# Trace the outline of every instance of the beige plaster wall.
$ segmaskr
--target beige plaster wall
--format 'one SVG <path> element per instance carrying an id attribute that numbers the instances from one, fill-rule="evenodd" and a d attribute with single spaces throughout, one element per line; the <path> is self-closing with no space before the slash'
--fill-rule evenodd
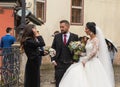
<path id="1" fill-rule="evenodd" d="M 100 27 L 104 33 L 105 37 L 110 39 L 117 45 L 115 46 L 120 46 L 119 33 L 120 35 L 120 22 L 119 24 L 120 18 L 120 0 L 84 0 L 84 25 L 82 26 L 75 25 L 71 25 L 70 30 L 70 31 L 79 35 L 80 36 L 87 35 L 84 33 L 84 29 L 86 22 L 90 21 L 94 21 Z M 45 41 L 47 46 L 50 46 L 52 42 L 53 38 L 51 35 L 52 35 L 55 30 L 59 30 L 59 21 L 63 19 L 68 19 L 66 20 L 70 21 L 71 1 L 72 0 L 47 0 L 46 6 L 47 4 L 46 11 L 46 20 L 45 24 L 41 26 L 37 26 L 38 30 L 40 30 L 41 35 L 44 37 Z M 29 0 L 26 2 L 31 1 L 32 3 L 32 4 L 31 8 L 29 8 L 34 14 L 34 0 Z"/>

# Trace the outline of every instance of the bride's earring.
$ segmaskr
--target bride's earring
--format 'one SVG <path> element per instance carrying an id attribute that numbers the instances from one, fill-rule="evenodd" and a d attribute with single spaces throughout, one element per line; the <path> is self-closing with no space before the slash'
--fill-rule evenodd
<path id="1" fill-rule="evenodd" d="M 93 35 L 93 32 L 90 32 L 90 35 Z"/>

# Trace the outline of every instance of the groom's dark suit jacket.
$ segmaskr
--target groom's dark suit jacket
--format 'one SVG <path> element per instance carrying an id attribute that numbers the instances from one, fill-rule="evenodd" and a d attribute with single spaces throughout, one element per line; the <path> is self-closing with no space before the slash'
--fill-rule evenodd
<path id="1" fill-rule="evenodd" d="M 52 48 L 56 50 L 56 56 L 52 58 L 52 61 L 55 60 L 53 61 L 65 63 L 70 63 L 74 61 L 73 59 L 73 55 L 70 51 L 68 47 L 69 43 L 72 41 L 78 41 L 78 35 L 71 33 L 70 32 L 70 36 L 68 40 L 66 45 L 64 45 L 62 37 L 62 36 L 61 32 L 60 34 L 57 34 L 54 38 L 52 46 Z"/>

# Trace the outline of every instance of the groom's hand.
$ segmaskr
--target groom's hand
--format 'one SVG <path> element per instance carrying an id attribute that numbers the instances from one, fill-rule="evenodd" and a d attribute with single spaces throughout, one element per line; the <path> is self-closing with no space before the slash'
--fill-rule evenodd
<path id="1" fill-rule="evenodd" d="M 44 56 L 45 56 L 49 54 L 48 51 L 44 51 Z"/>
<path id="2" fill-rule="evenodd" d="M 57 63 L 54 61 L 52 61 L 52 64 L 55 66 L 57 66 Z"/>

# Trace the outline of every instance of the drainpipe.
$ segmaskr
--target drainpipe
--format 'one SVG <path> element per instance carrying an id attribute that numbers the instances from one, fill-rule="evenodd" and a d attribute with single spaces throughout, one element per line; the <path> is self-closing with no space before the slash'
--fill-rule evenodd
<path id="1" fill-rule="evenodd" d="M 26 4 L 25 0 L 22 0 L 22 11 L 21 24 L 21 28 L 25 28 L 24 27 L 26 23 L 25 22 L 25 16 Z"/>
<path id="2" fill-rule="evenodd" d="M 18 26 L 19 31 L 18 34 L 18 41 L 20 41 L 23 33 L 23 30 L 26 24 L 25 17 L 25 15 L 26 11 L 25 13 L 26 9 L 26 4 L 25 0 L 21 0 L 22 8 L 22 13 L 21 22 L 20 26 Z"/>
<path id="3" fill-rule="evenodd" d="M 36 16 L 36 0 L 34 0 L 34 7 L 33 11 L 35 16 Z"/>

